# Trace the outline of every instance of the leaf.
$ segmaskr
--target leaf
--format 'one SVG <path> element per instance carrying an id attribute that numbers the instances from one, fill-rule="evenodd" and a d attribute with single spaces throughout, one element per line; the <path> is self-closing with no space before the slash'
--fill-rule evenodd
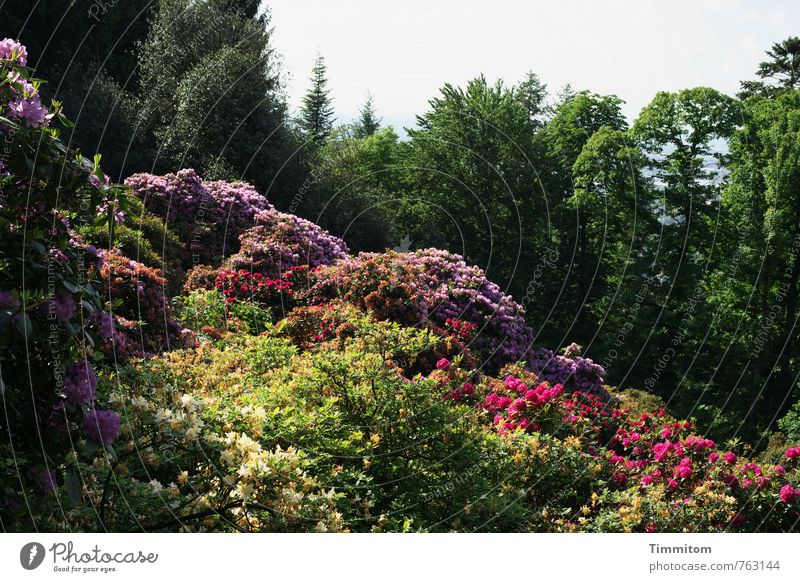
<path id="1" fill-rule="evenodd" d="M 31 335 L 33 331 L 33 326 L 30 318 L 26 312 L 20 312 L 17 317 L 15 323 L 16 328 L 23 336 L 27 337 Z"/>
<path id="2" fill-rule="evenodd" d="M 82 489 L 79 476 L 75 472 L 71 471 L 66 474 L 65 480 L 68 497 L 74 504 L 80 504 L 82 497 Z"/>
<path id="3" fill-rule="evenodd" d="M 76 293 L 77 291 L 77 286 L 73 283 L 71 281 L 65 280 L 61 282 L 67 290 L 72 293 Z"/>

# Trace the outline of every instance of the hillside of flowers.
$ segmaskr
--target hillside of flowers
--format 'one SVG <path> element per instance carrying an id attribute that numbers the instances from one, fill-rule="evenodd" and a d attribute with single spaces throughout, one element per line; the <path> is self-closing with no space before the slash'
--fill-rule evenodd
<path id="1" fill-rule="evenodd" d="M 776 441 L 757 455 L 741 441 L 715 442 L 690 421 L 673 417 L 657 397 L 635 390 L 623 390 L 574 343 L 562 348 L 538 345 L 521 304 L 462 257 L 440 249 L 351 253 L 345 242 L 307 220 L 280 210 L 248 183 L 206 180 L 191 168 L 164 175 L 136 174 L 117 185 L 102 173 L 100 157 L 90 161 L 61 142 L 58 129 L 70 124 L 57 106 L 42 103 L 22 45 L 7 38 L 0 43 L 0 129 L 11 153 L 0 162 L 0 388 L 4 409 L 0 425 L 0 525 L 4 531 L 225 532 L 629 532 L 794 531 L 800 519 L 800 444 Z"/>

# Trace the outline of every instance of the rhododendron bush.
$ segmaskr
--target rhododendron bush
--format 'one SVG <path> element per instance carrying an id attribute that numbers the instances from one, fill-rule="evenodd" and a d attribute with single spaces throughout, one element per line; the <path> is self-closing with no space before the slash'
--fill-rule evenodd
<path id="1" fill-rule="evenodd" d="M 75 452 L 88 454 L 110 448 L 117 435 L 119 419 L 116 413 L 106 409 L 97 388 L 95 347 L 115 332 L 99 292 L 103 253 L 85 242 L 77 230 L 112 229 L 113 215 L 122 209 L 116 202 L 121 191 L 103 175 L 97 158 L 92 162 L 59 141 L 57 128 L 70 126 L 56 102 L 47 108 L 38 92 L 39 82 L 30 77 L 25 47 L 10 39 L 0 40 L 0 133 L 5 147 L 0 167 L 0 392 L 5 410 L 0 426 L 0 517 L 4 529 L 33 529 L 36 512 L 49 503 L 47 497 L 63 490 L 74 503 L 80 499 L 80 484 L 76 469 Z"/>

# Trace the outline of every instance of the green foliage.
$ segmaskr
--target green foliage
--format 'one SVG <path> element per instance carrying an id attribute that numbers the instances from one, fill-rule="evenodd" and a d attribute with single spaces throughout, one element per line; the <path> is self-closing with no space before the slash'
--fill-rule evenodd
<path id="1" fill-rule="evenodd" d="M 233 333 L 245 333 L 253 335 L 257 335 L 269 329 L 273 318 L 269 309 L 261 307 L 257 303 L 237 301 L 228 303 L 218 289 L 193 291 L 187 295 L 176 297 L 173 302 L 176 314 L 176 319 L 187 328 L 192 330 L 199 334 L 215 338 L 223 329 Z"/>

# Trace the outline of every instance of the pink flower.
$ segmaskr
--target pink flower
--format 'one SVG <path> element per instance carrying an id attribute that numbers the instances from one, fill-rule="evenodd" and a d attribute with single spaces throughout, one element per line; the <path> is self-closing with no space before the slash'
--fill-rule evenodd
<path id="1" fill-rule="evenodd" d="M 720 455 L 716 452 L 713 452 L 709 454 L 708 459 L 709 463 L 714 463 L 719 459 Z"/>
<path id="2" fill-rule="evenodd" d="M 448 370 L 450 367 L 450 363 L 448 359 L 446 358 L 442 358 L 437 362 L 436 367 L 439 370 Z"/>
<path id="3" fill-rule="evenodd" d="M 723 460 L 728 464 L 735 464 L 738 459 L 737 455 L 730 451 L 727 451 L 723 456 Z"/>
<path id="4" fill-rule="evenodd" d="M 785 457 L 790 460 L 794 459 L 800 456 L 800 445 L 799 447 L 795 447 L 787 449 L 785 453 Z"/>
<path id="5" fill-rule="evenodd" d="M 672 447 L 672 443 L 668 441 L 667 442 L 659 443 L 653 446 L 653 450 L 656 461 L 662 461 L 663 459 L 668 453 Z"/>
<path id="6" fill-rule="evenodd" d="M 797 494 L 792 486 L 787 484 L 783 486 L 780 490 L 779 496 L 781 501 L 785 503 L 790 503 L 795 500 Z"/>
<path id="7" fill-rule="evenodd" d="M 745 525 L 747 520 L 740 512 L 737 512 L 731 521 L 730 525 L 733 527 L 741 527 Z"/>
<path id="8" fill-rule="evenodd" d="M 652 484 L 654 482 L 654 478 L 650 475 L 645 475 L 641 480 L 641 484 L 644 486 L 648 486 Z"/>

